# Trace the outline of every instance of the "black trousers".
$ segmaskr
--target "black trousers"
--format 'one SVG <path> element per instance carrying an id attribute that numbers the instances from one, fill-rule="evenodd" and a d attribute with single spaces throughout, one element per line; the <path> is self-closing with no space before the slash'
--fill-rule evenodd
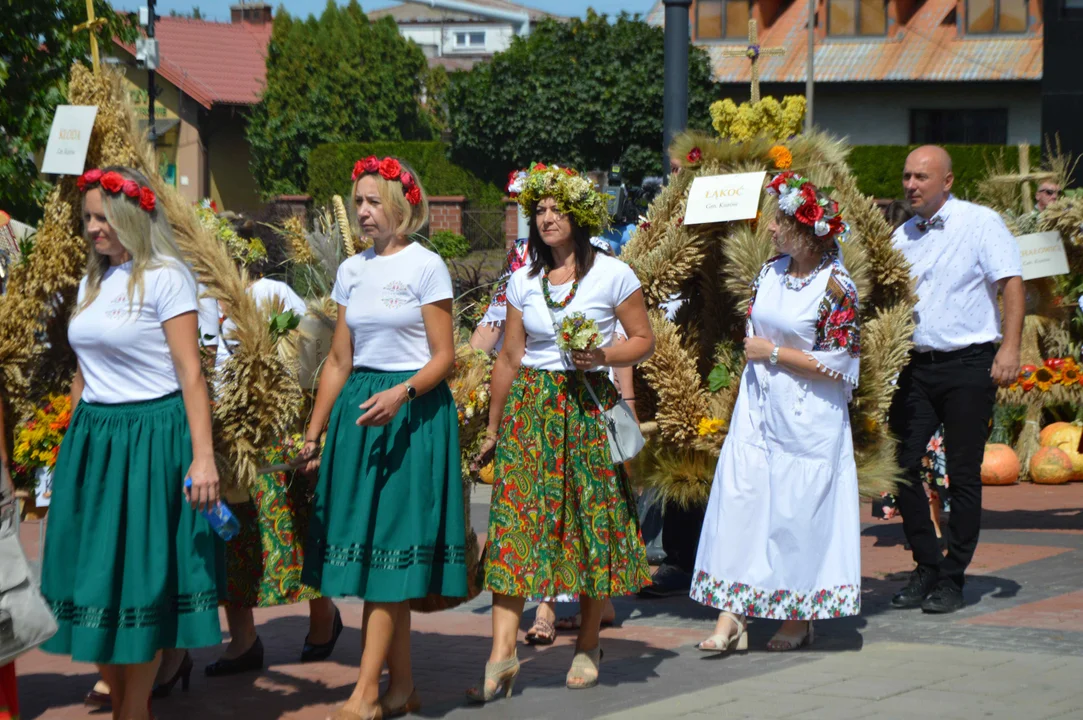
<path id="1" fill-rule="evenodd" d="M 696 507 L 687 509 L 674 502 L 666 502 L 663 512 L 662 545 L 666 557 L 665 564 L 675 566 L 687 573 L 693 572 L 706 507 Z"/>
<path id="2" fill-rule="evenodd" d="M 947 579 L 962 589 L 965 572 L 977 546 L 980 528 L 982 487 L 980 471 L 996 394 L 990 372 L 996 349 L 991 342 L 948 353 L 914 353 L 900 376 L 890 412 L 890 427 L 899 440 L 897 461 L 904 472 L 904 480 L 898 487 L 897 503 L 903 519 L 904 530 L 916 563 L 936 569 L 941 580 Z M 944 438 L 951 504 L 947 554 L 940 551 L 920 475 L 920 462 L 930 438 L 940 424 L 944 424 Z"/>

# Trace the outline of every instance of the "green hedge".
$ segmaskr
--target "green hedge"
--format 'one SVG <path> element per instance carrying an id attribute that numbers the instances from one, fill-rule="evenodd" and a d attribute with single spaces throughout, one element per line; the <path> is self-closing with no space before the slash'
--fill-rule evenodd
<path id="1" fill-rule="evenodd" d="M 882 146 L 858 145 L 851 148 L 849 164 L 862 193 L 881 199 L 903 198 L 902 173 L 906 157 L 916 146 Z M 1015 146 L 989 145 L 947 145 L 946 149 L 952 157 L 955 180 L 953 191 L 958 197 L 971 198 L 975 195 L 978 182 L 987 175 L 987 164 L 1003 153 L 1007 165 L 1014 173 L 1018 168 L 1018 152 Z M 1033 145 L 1030 149 L 1031 168 L 1037 167 L 1041 161 L 1041 149 Z"/>
<path id="2" fill-rule="evenodd" d="M 310 155 L 308 169 L 309 173 L 308 192 L 317 204 L 326 204 L 335 193 L 345 198 L 350 192 L 352 169 L 357 160 L 372 155 L 380 157 L 395 156 L 403 159 L 413 167 L 428 195 L 464 195 L 473 206 L 502 207 L 503 194 L 497 186 L 483 181 L 468 171 L 452 163 L 448 158 L 448 145 L 433 141 L 382 141 L 364 143 L 330 143 L 317 146 Z"/>

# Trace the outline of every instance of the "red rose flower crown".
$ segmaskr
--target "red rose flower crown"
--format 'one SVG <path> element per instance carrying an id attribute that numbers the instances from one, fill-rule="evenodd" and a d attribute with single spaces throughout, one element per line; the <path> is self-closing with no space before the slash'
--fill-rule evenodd
<path id="1" fill-rule="evenodd" d="M 136 201 L 143 210 L 149 213 L 155 210 L 156 204 L 156 196 L 151 189 L 125 177 L 116 171 L 110 171 L 104 172 L 98 168 L 85 171 L 77 180 L 78 189 L 84 193 L 95 186 L 99 186 L 105 191 L 113 195 L 122 194 Z"/>
<path id="2" fill-rule="evenodd" d="M 397 180 L 401 183 L 406 200 L 411 205 L 415 206 L 420 205 L 422 199 L 421 190 L 411 173 L 403 169 L 399 161 L 391 157 L 380 159 L 374 156 L 370 156 L 356 162 L 352 174 L 352 179 L 355 183 L 362 175 L 378 174 L 386 180 L 391 181 Z"/>
<path id="3" fill-rule="evenodd" d="M 779 198 L 778 207 L 786 214 L 812 229 L 816 236 L 835 239 L 845 243 L 849 232 L 849 225 L 843 221 L 838 204 L 827 195 L 833 188 L 818 188 L 805 178 L 791 171 L 786 171 L 776 176 L 766 187 L 768 193 Z"/>

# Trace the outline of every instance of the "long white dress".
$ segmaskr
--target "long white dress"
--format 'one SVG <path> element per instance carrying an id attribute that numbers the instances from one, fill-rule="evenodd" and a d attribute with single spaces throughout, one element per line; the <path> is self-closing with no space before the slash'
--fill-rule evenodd
<path id="1" fill-rule="evenodd" d="M 858 486 L 847 402 L 858 378 L 860 346 L 856 290 L 836 251 L 825 257 L 824 264 L 803 289 L 788 287 L 784 278 L 790 259 L 786 255 L 768 261 L 758 277 L 750 307 L 749 332 L 785 347 L 802 350 L 818 361 L 822 377 L 802 376 L 762 361 L 747 364 L 716 471 L 697 554 L 691 598 L 709 606 L 747 616 L 778 619 L 812 620 L 857 615 L 860 609 L 860 534 Z"/>

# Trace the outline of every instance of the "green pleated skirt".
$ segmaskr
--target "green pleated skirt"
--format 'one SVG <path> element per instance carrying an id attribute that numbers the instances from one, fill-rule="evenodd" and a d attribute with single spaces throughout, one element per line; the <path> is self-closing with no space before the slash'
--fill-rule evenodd
<path id="1" fill-rule="evenodd" d="M 219 589 L 225 583 L 222 544 L 205 520 L 183 497 L 183 481 L 192 459 L 190 432 L 180 392 L 152 401 L 109 405 L 79 402 L 58 454 L 44 552 L 41 589 L 58 620 L 59 630 L 42 648 L 49 652 L 71 655 L 76 661 L 106 664 L 133 664 L 151 661 L 159 649 L 205 647 L 222 642 L 218 613 Z"/>
<path id="2" fill-rule="evenodd" d="M 384 372 L 358 368 L 353 371 L 334 405 L 329 422 L 309 528 L 302 581 L 330 597 L 356 596 L 374 602 L 396 602 L 436 595 L 451 598 L 467 596 L 464 511 L 456 406 L 446 382 L 403 406 L 388 425 L 363 428 L 354 424 L 363 412 L 358 407 L 374 395 L 408 381 L 415 372 Z"/>

